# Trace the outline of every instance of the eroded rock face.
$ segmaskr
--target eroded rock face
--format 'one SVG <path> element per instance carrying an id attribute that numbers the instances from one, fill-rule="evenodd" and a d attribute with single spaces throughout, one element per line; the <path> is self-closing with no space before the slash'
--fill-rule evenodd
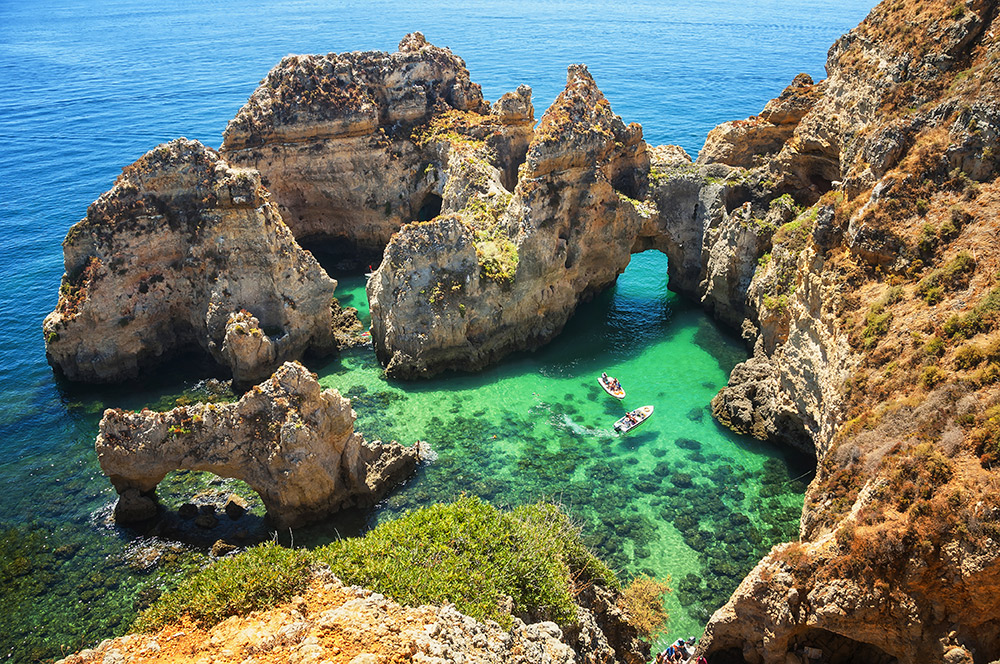
<path id="1" fill-rule="evenodd" d="M 747 337 L 756 344 L 754 357 L 734 370 L 728 387 L 713 401 L 713 411 L 725 424 L 754 435 L 811 447 L 817 456 L 817 473 L 806 494 L 799 542 L 774 549 L 712 619 L 701 647 L 711 661 L 804 662 L 810 653 L 874 662 L 993 661 L 999 658 L 1000 505 L 994 494 L 1000 449 L 994 423 L 1000 396 L 1000 344 L 996 322 L 977 323 L 1000 295 L 997 285 L 998 125 L 995 103 L 998 82 L 991 65 L 1000 50 L 995 34 L 996 7 L 981 1 L 955 6 L 936 1 L 920 8 L 885 2 L 831 49 L 822 94 L 796 124 L 784 145 L 751 148 L 758 137 L 727 130 L 717 132 L 701 155 L 741 165 L 751 208 L 787 192 L 802 212 L 775 228 L 746 293 Z"/>
<path id="2" fill-rule="evenodd" d="M 451 132 L 446 126 L 453 120 L 481 124 L 479 140 L 488 140 L 500 167 L 512 178 L 523 158 L 534 117 L 528 87 L 501 99 L 491 114 L 478 85 L 471 82 L 464 62 L 449 50 L 430 45 L 419 32 L 404 36 L 397 53 L 369 52 L 285 57 L 270 73 L 227 127 L 221 151 L 231 163 L 258 168 L 296 237 L 328 240 L 328 247 L 349 258 L 380 255 L 392 235 L 401 225 L 416 219 L 429 219 L 441 212 L 448 154 L 438 135 Z"/>
<path id="3" fill-rule="evenodd" d="M 612 650 L 609 643 L 615 636 L 601 631 L 597 623 L 608 626 L 585 607 L 579 607 L 578 616 L 582 631 L 588 630 L 585 641 L 565 634 L 554 622 L 525 623 L 516 617 L 512 628 L 506 631 L 493 621 L 483 623 L 457 611 L 453 605 L 404 607 L 386 597 L 355 586 L 347 586 L 326 570 L 317 571 L 304 594 L 272 609 L 230 618 L 209 629 L 171 626 L 157 634 L 133 634 L 106 641 L 94 649 L 85 650 L 60 660 L 60 664 L 87 664 L 111 661 L 175 662 L 196 655 L 223 664 L 241 664 L 250 650 L 259 658 L 293 662 L 341 661 L 356 664 L 405 661 L 437 663 L 466 661 L 484 664 L 597 664 L 611 662 L 638 664 L 649 660 L 649 645 L 636 640 L 633 649 Z"/>
<path id="4" fill-rule="evenodd" d="M 584 66 L 570 66 L 565 89 L 539 122 L 513 192 L 505 190 L 502 170 L 475 156 L 449 167 L 446 207 L 450 212 L 431 221 L 406 226 L 388 243 L 382 263 L 368 285 L 376 352 L 391 375 L 403 377 L 427 376 L 447 369 L 476 370 L 513 351 L 536 348 L 558 334 L 578 303 L 612 284 L 619 273 L 624 270 L 641 226 L 653 211 L 635 198 L 644 196 L 648 160 L 639 125 L 625 125 L 611 108 Z"/>
<path id="5" fill-rule="evenodd" d="M 198 470 L 243 480 L 261 496 L 269 516 L 278 526 L 289 527 L 317 520 L 346 507 L 371 505 L 414 471 L 419 455 L 418 448 L 376 442 L 369 444 L 353 428 L 355 417 L 348 400 L 334 390 L 322 390 L 315 377 L 299 363 L 285 363 L 267 380 L 253 388 L 234 404 L 200 404 L 176 408 L 167 412 L 106 410 L 95 446 L 102 469 L 121 496 L 115 515 L 121 521 L 147 518 L 156 512 L 150 495 L 169 471 Z"/>
<path id="6" fill-rule="evenodd" d="M 71 228 L 64 243 L 65 272 L 56 309 L 43 323 L 48 361 L 70 379 L 91 382 L 112 382 L 136 376 L 140 370 L 189 347 L 201 347 L 232 372 L 237 382 L 250 382 L 268 375 L 282 361 L 299 357 L 307 348 L 322 352 L 332 351 L 331 302 L 336 286 L 311 255 L 299 248 L 253 169 L 231 168 L 212 150 L 194 141 L 179 139 L 152 150 L 123 171 L 112 189 L 90 206 L 86 218 Z"/>

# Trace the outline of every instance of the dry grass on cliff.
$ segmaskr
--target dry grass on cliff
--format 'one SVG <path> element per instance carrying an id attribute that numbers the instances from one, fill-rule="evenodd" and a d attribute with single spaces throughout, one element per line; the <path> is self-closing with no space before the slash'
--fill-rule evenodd
<path id="1" fill-rule="evenodd" d="M 1000 498 L 988 491 L 1000 472 L 1000 256 L 996 219 L 1000 217 L 1000 182 L 975 183 L 940 166 L 941 156 L 951 144 L 946 131 L 927 131 L 889 177 L 905 186 L 887 190 L 862 220 L 900 245 L 892 268 L 841 250 L 828 255 L 828 265 L 840 276 L 842 301 L 839 323 L 861 360 L 844 387 L 846 423 L 841 427 L 819 469 L 819 477 L 808 497 L 807 509 L 818 515 L 812 525 L 814 534 L 833 527 L 851 511 L 865 485 L 880 487 L 873 502 L 879 509 L 862 513 L 850 532 L 839 531 L 841 547 L 838 569 L 885 567 L 889 562 L 936 555 L 932 548 L 953 538 L 980 544 L 1000 534 L 979 526 L 962 531 L 962 523 L 980 523 L 971 508 L 978 500 L 988 510 L 1000 504 Z M 916 477 L 899 483 L 899 469 L 927 451 L 926 444 L 956 469 L 949 479 L 929 484 Z"/>

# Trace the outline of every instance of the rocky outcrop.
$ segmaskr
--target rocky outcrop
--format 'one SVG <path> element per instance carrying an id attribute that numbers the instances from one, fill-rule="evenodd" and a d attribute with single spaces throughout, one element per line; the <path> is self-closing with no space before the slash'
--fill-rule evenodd
<path id="1" fill-rule="evenodd" d="M 57 307 L 43 322 L 47 357 L 68 379 L 95 382 L 112 382 L 136 376 L 140 370 L 188 348 L 201 348 L 233 372 L 236 381 L 246 383 L 265 377 L 284 360 L 298 358 L 305 350 L 332 351 L 331 304 L 336 282 L 329 278 L 311 255 L 299 248 L 253 169 L 231 168 L 213 150 L 182 138 L 155 148 L 123 171 L 113 188 L 89 207 L 86 218 L 71 228 L 64 242 L 65 270 Z"/>
<path id="2" fill-rule="evenodd" d="M 996 420 L 1000 399 L 1000 348 L 997 228 L 997 111 L 990 101 L 999 86 L 992 65 L 1000 48 L 993 33 L 997 7 L 988 2 L 931 3 L 918 7 L 885 2 L 831 49 L 822 91 L 779 148 L 747 130 L 722 129 L 712 136 L 698 162 L 706 167 L 713 158 L 742 166 L 751 208 L 787 192 L 798 208 L 795 218 L 776 227 L 747 287 L 745 335 L 756 344 L 754 357 L 734 370 L 728 387 L 713 400 L 713 413 L 737 430 L 814 449 L 818 471 L 807 492 L 799 541 L 773 550 L 711 620 L 702 647 L 710 661 L 804 662 L 816 657 L 832 661 L 915 662 L 931 661 L 988 662 L 1000 658 L 998 589 L 1000 504 L 995 495 L 1000 447 Z"/>
<path id="3" fill-rule="evenodd" d="M 475 139 L 489 144 L 493 159 L 510 179 L 523 159 L 534 118 L 528 87 L 501 99 L 491 113 L 478 84 L 472 83 L 463 61 L 448 50 L 430 45 L 419 32 L 404 36 L 397 53 L 367 52 L 286 57 L 273 69 L 227 127 L 221 151 L 230 163 L 258 168 L 267 187 L 274 193 L 283 217 L 298 238 L 322 238 L 328 250 L 353 260 L 380 255 L 391 237 L 405 222 L 435 217 L 442 209 L 450 144 L 444 138 L 454 134 L 451 124 L 475 125 Z"/>
<path id="4" fill-rule="evenodd" d="M 591 641 L 572 645 L 554 622 L 525 623 L 515 617 L 513 629 L 505 630 L 493 621 L 481 623 L 457 611 L 453 605 L 405 607 L 379 594 L 344 584 L 327 571 L 318 571 L 305 593 L 278 607 L 243 617 L 232 617 L 207 630 L 186 625 L 182 631 L 174 624 L 154 634 L 133 634 L 103 642 L 97 648 L 84 650 L 60 660 L 61 664 L 86 664 L 112 661 L 171 662 L 189 658 L 205 658 L 221 664 L 240 664 L 250 656 L 263 661 L 313 662 L 334 661 L 358 664 L 408 661 L 430 663 L 457 662 L 478 662 L 484 664 L 593 664 L 616 661 L 638 664 L 647 659 L 648 645 L 633 651 L 621 651 L 618 660 L 609 659 L 608 641 L 600 630 L 589 634 Z M 580 625 L 596 624 L 588 609 L 580 608 Z"/>
<path id="5" fill-rule="evenodd" d="M 414 471 L 420 450 L 393 443 L 367 443 L 353 428 L 355 417 L 349 402 L 334 390 L 322 390 L 315 377 L 298 363 L 285 363 L 272 377 L 251 389 L 237 403 L 184 406 L 167 412 L 106 410 L 95 445 L 101 467 L 121 496 L 115 512 L 121 522 L 150 517 L 157 511 L 152 495 L 158 483 L 173 470 L 197 470 L 243 480 L 260 495 L 272 522 L 283 527 L 315 521 L 348 506 L 370 506 Z"/>
<path id="6" fill-rule="evenodd" d="M 579 302 L 611 285 L 628 262 L 631 249 L 651 208 L 635 199 L 644 195 L 648 158 L 638 125 L 626 125 L 613 112 L 584 66 L 570 66 L 565 90 L 540 120 L 512 193 L 505 190 L 502 170 L 474 158 L 468 167 L 450 170 L 447 208 L 456 211 L 427 222 L 407 225 L 388 243 L 382 263 L 368 285 L 375 350 L 391 375 L 403 377 L 427 376 L 447 369 L 475 370 L 515 350 L 534 349 L 559 333 Z"/>
<path id="7" fill-rule="evenodd" d="M 792 136 L 799 123 L 824 94 L 825 82 L 815 84 L 807 74 L 799 74 L 779 97 L 769 102 L 759 115 L 743 120 L 732 121 L 721 124 L 710 132 L 698 157 L 698 163 L 719 163 L 737 167 L 750 168 L 764 164 L 768 158 L 778 153 Z"/>

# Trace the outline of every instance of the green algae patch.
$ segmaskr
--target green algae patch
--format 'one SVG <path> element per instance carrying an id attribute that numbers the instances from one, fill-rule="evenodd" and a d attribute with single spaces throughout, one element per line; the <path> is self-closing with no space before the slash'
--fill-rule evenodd
<path id="1" fill-rule="evenodd" d="M 614 573 L 583 546 L 579 533 L 559 507 L 542 503 L 520 507 L 506 513 L 475 497 L 465 496 L 450 504 L 438 504 L 411 512 L 377 527 L 363 538 L 340 540 L 316 551 L 317 559 L 328 564 L 343 581 L 373 589 L 407 605 L 454 603 L 458 610 L 480 620 L 492 619 L 509 629 L 513 615 L 550 619 L 564 625 L 575 623 L 576 614 L 573 596 L 582 584 L 595 583 L 619 588 Z"/>
<path id="2" fill-rule="evenodd" d="M 482 277 L 500 284 L 509 284 L 513 282 L 519 261 L 517 246 L 508 236 L 500 221 L 501 216 L 509 206 L 511 199 L 510 193 L 487 197 L 475 196 L 470 199 L 466 207 L 460 212 L 463 222 L 474 234 L 474 244 Z"/>
<path id="3" fill-rule="evenodd" d="M 285 549 L 271 542 L 248 550 L 240 555 L 223 559 L 197 573 L 163 596 L 139 616 L 132 629 L 139 632 L 150 632 L 177 621 L 185 614 L 201 627 L 210 627 L 233 615 L 244 615 L 256 610 L 266 609 L 304 590 L 307 584 L 312 557 L 307 551 Z"/>

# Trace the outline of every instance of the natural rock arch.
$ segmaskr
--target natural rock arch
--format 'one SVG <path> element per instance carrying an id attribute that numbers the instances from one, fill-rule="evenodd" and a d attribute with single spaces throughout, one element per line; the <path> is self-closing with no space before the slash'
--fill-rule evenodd
<path id="1" fill-rule="evenodd" d="M 270 519 L 279 527 L 294 526 L 320 519 L 348 506 L 370 506 L 414 471 L 419 458 L 419 448 L 390 443 L 367 443 L 353 428 L 355 417 L 349 401 L 334 390 L 322 390 L 316 378 L 298 363 L 286 363 L 267 380 L 251 389 L 237 403 L 184 406 L 167 412 L 106 410 L 95 445 L 102 470 L 122 497 L 116 508 L 116 517 L 122 522 L 144 519 L 157 513 L 152 493 L 167 473 L 176 470 L 204 471 L 245 481 L 262 499 Z"/>

